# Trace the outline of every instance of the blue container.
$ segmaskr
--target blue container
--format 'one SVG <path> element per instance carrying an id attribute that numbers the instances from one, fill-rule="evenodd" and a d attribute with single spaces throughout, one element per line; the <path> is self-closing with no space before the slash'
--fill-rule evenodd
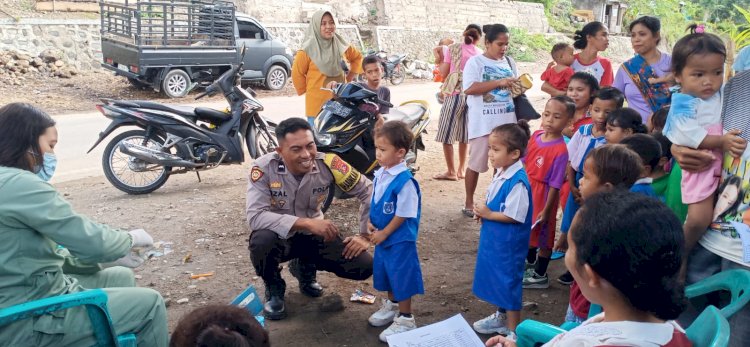
<path id="1" fill-rule="evenodd" d="M 264 324 L 264 318 L 261 314 L 263 310 L 263 304 L 258 295 L 253 285 L 250 285 L 239 295 L 229 304 L 247 309 L 263 326 Z"/>

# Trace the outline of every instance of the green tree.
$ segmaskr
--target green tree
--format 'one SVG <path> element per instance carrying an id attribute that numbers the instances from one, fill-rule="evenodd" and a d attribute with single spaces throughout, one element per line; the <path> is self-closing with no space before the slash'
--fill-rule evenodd
<path id="1" fill-rule="evenodd" d="M 700 19 L 705 22 L 715 23 L 723 21 L 728 21 L 737 24 L 747 23 L 746 20 L 740 12 L 736 11 L 734 6 L 746 9 L 750 8 L 750 0 L 697 0 L 696 3 L 700 6 L 702 14 Z"/>
<path id="2" fill-rule="evenodd" d="M 624 19 L 626 25 L 641 16 L 648 15 L 656 17 L 660 19 L 662 26 L 661 34 L 668 46 L 671 46 L 674 42 L 685 34 L 685 30 L 688 25 L 696 21 L 696 17 L 700 14 L 700 8 L 697 4 L 690 2 L 684 2 L 680 0 L 631 0 L 628 2 L 629 8 L 625 14 Z"/>

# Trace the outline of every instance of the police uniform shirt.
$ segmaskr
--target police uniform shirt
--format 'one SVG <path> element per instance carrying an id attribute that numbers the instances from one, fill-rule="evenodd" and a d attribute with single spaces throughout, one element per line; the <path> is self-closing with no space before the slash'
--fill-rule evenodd
<path id="1" fill-rule="evenodd" d="M 510 218 L 520 223 L 525 221 L 530 201 L 529 200 L 527 191 L 524 185 L 520 183 L 514 186 L 505 201 L 504 208 L 501 208 L 501 212 Z M 504 171 L 500 171 L 496 174 L 488 188 L 487 195 L 487 202 L 491 201 L 498 192 L 505 181 L 512 177 L 515 173 L 523 168 L 521 161 L 519 160 Z"/>
<path id="2" fill-rule="evenodd" d="M 313 168 L 299 180 L 289 171 L 278 153 L 269 153 L 257 159 L 249 171 L 246 207 L 247 220 L 251 230 L 267 229 L 275 232 L 284 240 L 297 231 L 291 229 L 299 218 L 323 219 L 321 208 L 334 182 L 343 190 L 360 201 L 360 234 L 368 234 L 367 226 L 372 188 L 372 183 L 347 163 L 334 154 L 318 153 L 313 163 Z"/>
<path id="3" fill-rule="evenodd" d="M 396 216 L 407 218 L 416 218 L 418 213 L 419 197 L 412 181 L 406 183 L 397 195 L 396 211 L 395 212 Z M 404 161 L 388 169 L 380 168 L 375 172 L 374 187 L 374 198 L 375 202 L 380 201 L 387 188 L 394 179 L 402 172 L 408 170 Z"/>

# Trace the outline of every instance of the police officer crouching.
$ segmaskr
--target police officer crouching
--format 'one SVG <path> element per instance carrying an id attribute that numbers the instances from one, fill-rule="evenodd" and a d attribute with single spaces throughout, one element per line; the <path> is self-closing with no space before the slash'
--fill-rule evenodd
<path id="1" fill-rule="evenodd" d="M 336 155 L 318 153 L 310 125 L 305 119 L 291 118 L 281 122 L 275 129 L 279 144 L 276 153 L 266 154 L 255 161 L 249 173 L 246 213 L 251 232 L 249 243 L 250 257 L 257 274 L 263 279 L 266 289 L 266 301 L 263 311 L 268 319 L 277 320 L 285 318 L 284 294 L 286 287 L 278 264 L 291 260 L 289 266 L 290 273 L 298 279 L 300 291 L 304 294 L 313 297 L 321 296 L 323 289 L 316 281 L 316 270 L 330 271 L 339 277 L 357 280 L 368 279 L 372 273 L 372 256 L 366 251 L 370 245 L 367 228 L 372 186 L 370 181 Z M 360 234 L 343 238 L 334 222 L 324 219 L 321 208 L 334 181 L 340 189 L 360 200 Z"/>

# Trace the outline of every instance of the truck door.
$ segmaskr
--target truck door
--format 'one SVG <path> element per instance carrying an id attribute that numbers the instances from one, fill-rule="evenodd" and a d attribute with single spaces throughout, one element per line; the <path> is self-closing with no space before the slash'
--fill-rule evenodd
<path id="1" fill-rule="evenodd" d="M 263 78 L 263 66 L 267 59 L 271 56 L 272 50 L 272 40 L 267 40 L 265 31 L 259 26 L 252 21 L 244 20 L 238 18 L 237 22 L 239 34 L 239 39 L 236 41 L 238 46 L 246 45 L 247 51 L 245 55 L 244 64 L 245 71 L 244 78 Z"/>

